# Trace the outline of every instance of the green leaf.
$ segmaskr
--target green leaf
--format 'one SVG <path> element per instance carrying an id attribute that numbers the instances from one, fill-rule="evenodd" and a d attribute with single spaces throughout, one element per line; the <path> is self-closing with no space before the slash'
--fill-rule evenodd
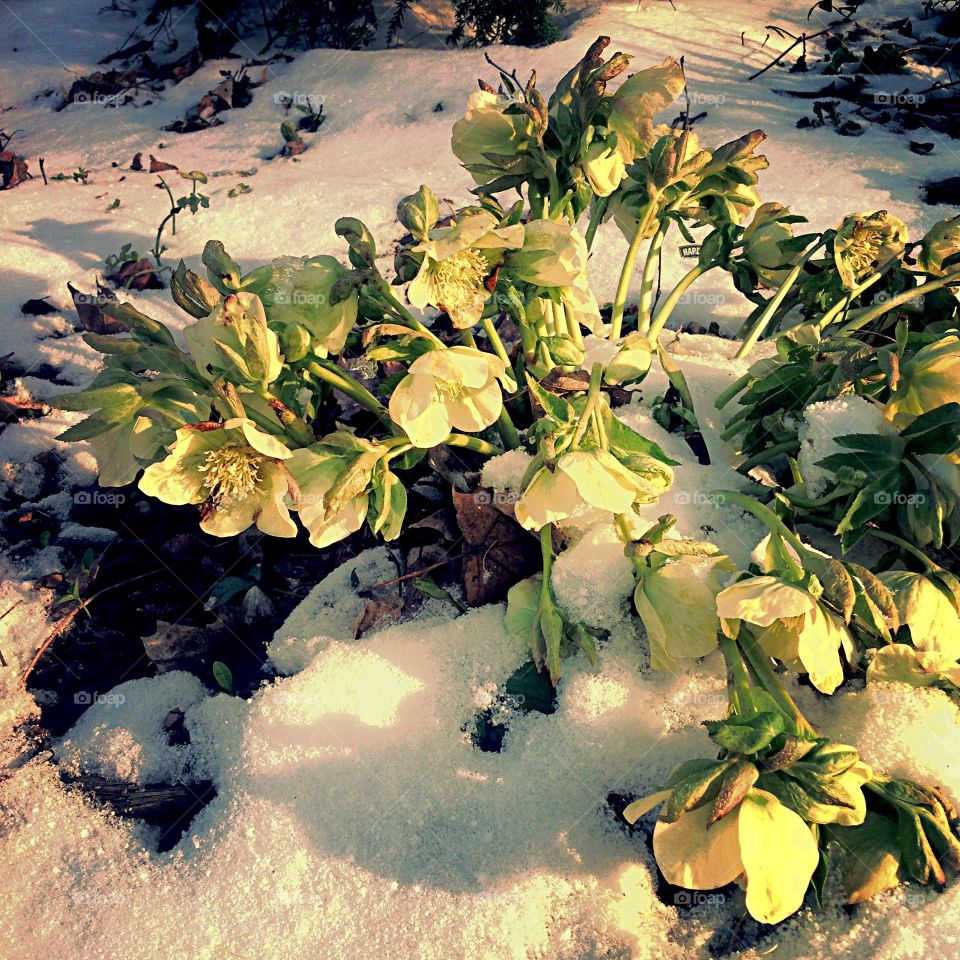
<path id="1" fill-rule="evenodd" d="M 240 269 L 238 265 L 227 253 L 222 242 L 218 240 L 210 240 L 205 245 L 202 256 L 202 261 L 207 269 L 210 282 L 223 294 L 227 294 L 240 290 Z"/>
<path id="2" fill-rule="evenodd" d="M 522 666 L 509 677 L 505 684 L 505 692 L 516 701 L 520 710 L 524 712 L 536 711 L 545 714 L 553 714 L 556 709 L 556 690 L 550 682 L 548 675 L 537 669 L 535 662 L 531 661 Z"/>
<path id="3" fill-rule="evenodd" d="M 171 278 L 170 287 L 172 298 L 185 312 L 198 319 L 206 316 L 216 307 L 220 300 L 220 294 L 210 283 L 187 268 L 181 259 Z"/>
<path id="4" fill-rule="evenodd" d="M 448 591 L 441 587 L 429 577 L 416 577 L 411 580 L 411 585 L 420 592 L 431 598 L 445 601 L 449 603 L 462 614 L 468 612 L 468 608 Z"/>
<path id="5" fill-rule="evenodd" d="M 864 902 L 885 891 L 896 888 L 900 883 L 901 854 L 896 823 L 887 817 L 875 812 L 869 811 L 863 824 L 851 827 L 824 827 L 825 834 L 829 841 L 836 844 L 841 852 L 844 883 L 848 904 Z"/>
<path id="6" fill-rule="evenodd" d="M 232 672 L 226 664 L 219 660 L 213 662 L 212 667 L 213 676 L 218 685 L 225 691 L 231 694 L 234 692 Z"/>
<path id="7" fill-rule="evenodd" d="M 751 755 L 769 745 L 771 741 L 785 730 L 785 721 L 781 712 L 763 712 L 751 714 L 739 714 L 727 720 L 719 721 L 703 721 L 711 739 L 721 747 L 738 754 Z"/>
<path id="8" fill-rule="evenodd" d="M 531 395 L 543 409 L 549 418 L 560 424 L 574 422 L 576 415 L 573 406 L 564 398 L 556 395 L 546 390 L 528 373 L 526 375 L 528 387 Z"/>

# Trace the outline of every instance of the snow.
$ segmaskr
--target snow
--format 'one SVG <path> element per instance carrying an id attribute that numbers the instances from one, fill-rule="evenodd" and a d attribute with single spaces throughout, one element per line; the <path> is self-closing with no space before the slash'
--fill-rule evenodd
<path id="1" fill-rule="evenodd" d="M 811 495 L 815 497 L 822 495 L 833 482 L 833 474 L 827 469 L 817 466 L 818 462 L 830 455 L 850 450 L 835 441 L 838 436 L 857 433 L 893 436 L 897 434 L 896 428 L 884 418 L 882 408 L 863 397 L 852 395 L 812 404 L 805 409 L 799 432 L 800 445 L 798 464 L 803 479 L 810 484 Z"/>
<path id="2" fill-rule="evenodd" d="M 65 564 L 57 543 L 0 564 L 0 758 L 0 869 L 10 882 L 0 905 L 0 958 L 278 958 L 709 958 L 741 930 L 744 907 L 738 892 L 665 905 L 658 897 L 646 822 L 631 835 L 615 824 L 606 794 L 639 795 L 658 787 L 674 765 L 710 749 L 699 723 L 726 711 L 724 672 L 717 655 L 675 673 L 650 674 L 642 630 L 630 615 L 631 568 L 609 527 L 596 526 L 556 561 L 553 582 L 559 601 L 576 616 L 610 632 L 594 670 L 581 655 L 565 661 L 555 714 L 511 714 L 503 753 L 479 752 L 466 732 L 527 656 L 502 627 L 502 606 L 489 606 L 451 620 L 448 606 L 428 601 L 415 617 L 354 639 L 352 627 L 365 602 L 356 592 L 398 576 L 385 548 L 365 551 L 314 587 L 268 645 L 275 672 L 249 702 L 206 688 L 178 671 L 98 692 L 74 728 L 51 747 L 63 770 L 139 783 L 212 780 L 218 792 L 172 851 L 158 855 L 154 829 L 115 816 L 64 786 L 46 753 L 30 759 L 25 729 L 45 691 L 24 691 L 18 680 L 50 628 L 51 592 L 34 584 Z M 34 180 L 0 196 L 1 347 L 25 368 L 12 387 L 41 400 L 96 373 L 98 360 L 77 334 L 66 282 L 90 291 L 105 256 L 129 242 L 145 253 L 167 205 L 152 176 L 127 170 L 136 151 L 209 173 L 210 210 L 180 220 L 165 260 L 197 268 L 204 239 L 220 237 L 245 269 L 281 254 L 343 253 L 331 225 L 342 214 L 365 219 L 389 268 L 396 200 L 427 181 L 446 210 L 466 200 L 469 181 L 447 149 L 450 129 L 478 76 L 492 76 L 479 50 L 405 48 L 372 52 L 313 51 L 270 67 L 249 108 L 225 114 L 223 126 L 182 137 L 160 132 L 241 61 L 217 61 L 149 103 L 117 109 L 79 103 L 53 113 L 57 92 L 125 39 L 130 21 L 91 0 L 74 2 L 68 19 L 53 1 L 0 3 L 0 87 L 5 128 L 23 130 L 12 145 L 32 162 L 44 154 L 48 173 L 89 168 L 91 184 Z M 823 229 L 852 207 L 891 210 L 918 231 L 945 215 L 916 203 L 919 182 L 953 173 L 949 141 L 923 159 L 881 127 L 853 139 L 795 129 L 802 107 L 770 92 L 801 81 L 778 71 L 745 81 L 789 42 L 767 35 L 765 23 L 803 22 L 807 4 L 789 14 L 774 3 L 625 3 L 606 3 L 575 24 L 570 38 L 543 50 L 494 50 L 494 60 L 537 72 L 545 91 L 601 32 L 643 65 L 684 54 L 695 105 L 710 110 L 701 136 L 715 144 L 762 125 L 771 166 L 760 179 L 764 199 L 784 201 Z M 713 464 L 697 465 L 684 441 L 657 426 L 650 410 L 667 379 L 655 370 L 620 414 L 677 460 L 674 488 L 644 512 L 648 523 L 667 511 L 678 518 L 674 534 L 710 539 L 743 566 L 765 531 L 756 520 L 724 504 L 716 490 L 744 488 L 712 400 L 748 368 L 729 340 L 665 332 L 662 341 L 687 375 Z M 808 909 L 743 951 L 743 957 L 903 958 L 958 955 L 960 892 L 954 886 L 941 896 L 908 888 L 847 913 L 831 889 L 823 912 Z M 793 692 L 812 719 L 886 771 L 931 779 L 960 799 L 960 714 L 945 694 L 878 685 L 826 701 L 797 686 Z M 0 432 L 0 496 L 66 520 L 73 495 L 94 486 L 96 473 L 89 451 L 54 439 L 79 416 L 55 411 Z M 811 407 L 802 425 L 800 467 L 813 483 L 839 432 L 882 429 L 876 409 L 853 397 Z M 280 91 L 321 96 L 329 118 L 297 161 L 268 159 L 280 146 Z M 723 330 L 738 330 L 746 307 L 725 280 L 710 274 L 679 304 L 672 325 L 718 320 Z M 599 300 L 611 299 L 626 244 L 607 232 L 588 266 Z M 514 452 L 487 463 L 482 481 L 504 495 L 515 495 L 527 456 Z M 129 295 L 136 306 L 179 329 L 187 321 L 162 290 Z M 170 745 L 162 721 L 173 708 L 184 711 L 189 744 Z M 664 248 L 664 286 L 690 268 L 671 239 Z M 27 318 L 19 305 L 44 294 L 59 312 Z M 106 535 L 64 524 L 60 539 Z M 253 192 L 231 199 L 226 192 L 243 180 Z M 52 451 L 56 460 L 50 476 L 36 458 Z M 43 363 L 55 368 L 62 385 L 40 375 Z"/>

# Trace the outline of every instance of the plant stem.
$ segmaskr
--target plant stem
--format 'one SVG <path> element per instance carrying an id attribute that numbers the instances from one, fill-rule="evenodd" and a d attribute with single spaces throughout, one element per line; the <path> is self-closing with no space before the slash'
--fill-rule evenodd
<path id="1" fill-rule="evenodd" d="M 751 513 L 763 522 L 771 532 L 778 532 L 801 557 L 807 549 L 797 535 L 787 527 L 781 519 L 768 507 L 748 495 L 732 491 L 721 491 L 713 491 L 712 496 L 718 498 L 720 502 L 734 504 Z"/>
<path id="2" fill-rule="evenodd" d="M 803 256 L 791 270 L 777 292 L 770 300 L 749 332 L 735 355 L 736 360 L 745 358 L 766 329 L 770 321 L 799 277 L 807 262 L 829 241 L 831 235 L 822 235 L 820 240 L 805 252 Z"/>
<path id="3" fill-rule="evenodd" d="M 896 535 L 878 529 L 872 526 L 868 526 L 869 533 L 878 539 L 894 544 L 920 561 L 923 565 L 925 573 L 930 573 L 934 568 L 932 562 L 916 547 Z"/>
<path id="4" fill-rule="evenodd" d="M 837 336 L 842 337 L 862 328 L 877 319 L 884 314 L 902 305 L 915 297 L 921 297 L 944 287 L 951 283 L 960 282 L 960 270 L 956 270 L 942 277 L 906 291 L 875 307 L 866 308 L 866 312 L 846 324 L 838 331 Z"/>
<path id="5" fill-rule="evenodd" d="M 764 653 L 755 639 L 748 629 L 741 629 L 738 636 L 738 643 L 763 688 L 794 721 L 798 733 L 816 735 L 816 730 L 804 716 L 783 685 L 773 668 L 769 657 Z"/>
<path id="6" fill-rule="evenodd" d="M 745 473 L 754 467 L 767 462 L 773 457 L 781 453 L 787 453 L 799 451 L 799 440 L 795 439 L 791 439 L 763 449 L 737 466 L 737 471 L 741 473 Z"/>
<path id="7" fill-rule="evenodd" d="M 638 330 L 646 335 L 650 329 L 654 280 L 654 276 L 657 262 L 663 242 L 671 222 L 667 220 L 662 222 L 649 244 L 642 274 L 640 295 L 638 305 Z"/>
<path id="8" fill-rule="evenodd" d="M 566 321 L 566 327 L 571 338 L 577 347 L 583 348 L 583 339 L 579 321 L 574 317 L 565 304 L 561 304 L 559 308 Z"/>
<path id="9" fill-rule="evenodd" d="M 749 676 L 743 662 L 740 651 L 735 641 L 726 636 L 722 632 L 718 632 L 718 643 L 726 665 L 731 704 L 733 713 L 741 713 L 745 704 L 741 699 L 744 694 L 748 694 L 751 686 Z"/>
<path id="10" fill-rule="evenodd" d="M 698 264 L 685 274 L 663 302 L 647 333 L 648 339 L 655 340 L 660 334 L 673 311 L 688 288 L 701 276 L 715 265 L 711 262 L 705 265 Z"/>
<path id="11" fill-rule="evenodd" d="M 547 523 L 539 532 L 543 575 L 541 587 L 541 608 L 553 605 L 552 591 L 550 581 L 553 561 L 552 524 Z"/>
<path id="12" fill-rule="evenodd" d="M 656 212 L 657 207 L 655 199 L 651 198 L 646 214 L 638 223 L 636 230 L 631 240 L 620 274 L 611 313 L 611 326 L 609 338 L 615 340 L 620 338 L 622 329 L 624 310 L 630 280 L 636 261 L 640 246 Z"/>
<path id="13" fill-rule="evenodd" d="M 850 303 L 883 277 L 886 271 L 881 271 L 870 276 L 867 280 L 851 289 L 846 295 L 829 309 L 817 323 L 817 326 L 822 333 L 840 314 L 845 312 Z"/>
<path id="14" fill-rule="evenodd" d="M 485 456 L 496 456 L 504 453 L 504 450 L 478 437 L 464 434 L 451 433 L 443 443 L 448 446 L 465 449 L 468 449 Z"/>
<path id="15" fill-rule="evenodd" d="M 402 320 L 417 331 L 428 335 L 438 343 L 442 343 L 422 322 L 416 319 L 394 294 L 389 285 L 381 279 L 379 286 L 379 292 L 398 316 Z"/>
<path id="16" fill-rule="evenodd" d="M 503 343 L 496 329 L 494 321 L 490 318 L 482 318 L 481 323 L 490 343 L 494 353 L 504 364 L 508 371 L 511 370 L 511 364 L 509 356 Z"/>
<path id="17" fill-rule="evenodd" d="M 394 425 L 387 409 L 370 391 L 331 361 L 316 357 L 312 357 L 303 364 L 309 372 L 351 398 L 362 407 L 373 413 L 383 422 L 393 427 Z"/>
<path id="18" fill-rule="evenodd" d="M 736 395 L 746 388 L 753 376 L 748 372 L 736 380 L 718 395 L 715 401 L 715 408 L 721 410 Z"/>
<path id="19" fill-rule="evenodd" d="M 598 402 L 603 370 L 603 364 L 595 363 L 592 368 L 589 388 L 586 402 L 578 422 L 569 448 L 576 450 L 591 422 L 593 412 Z"/>

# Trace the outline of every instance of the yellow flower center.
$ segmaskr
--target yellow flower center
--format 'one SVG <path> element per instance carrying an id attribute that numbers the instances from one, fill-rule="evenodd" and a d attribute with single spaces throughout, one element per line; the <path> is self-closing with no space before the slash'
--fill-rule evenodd
<path id="1" fill-rule="evenodd" d="M 884 239 L 882 232 L 863 223 L 857 225 L 853 232 L 850 245 L 845 253 L 850 265 L 855 272 L 860 272 L 869 268 L 875 263 L 879 255 Z"/>
<path id="2" fill-rule="evenodd" d="M 435 382 L 437 394 L 441 403 L 446 402 L 454 402 L 462 400 L 467 394 L 466 388 L 461 384 L 437 378 Z"/>
<path id="3" fill-rule="evenodd" d="M 259 470 L 264 458 L 256 453 L 251 448 L 234 444 L 228 444 L 218 449 L 207 451 L 204 463 L 198 469 L 206 475 L 203 486 L 210 491 L 210 497 L 218 503 L 225 501 L 239 502 L 245 499 L 254 492 L 261 479 Z"/>
<path id="4" fill-rule="evenodd" d="M 435 293 L 434 300 L 438 306 L 448 309 L 467 304 L 477 297 L 479 292 L 483 290 L 483 283 L 489 270 L 489 264 L 483 255 L 477 250 L 468 248 L 446 259 L 435 263 L 431 273 L 431 280 Z"/>

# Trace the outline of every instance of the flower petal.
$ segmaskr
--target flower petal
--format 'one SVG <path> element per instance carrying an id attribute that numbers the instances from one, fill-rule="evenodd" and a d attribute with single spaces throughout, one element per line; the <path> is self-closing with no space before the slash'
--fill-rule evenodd
<path id="1" fill-rule="evenodd" d="M 753 788 L 740 805 L 738 821 L 738 844 L 746 879 L 746 900 L 748 912 L 761 923 L 777 923 L 799 910 L 819 859 L 818 845 L 808 826 L 801 817 L 783 805 L 772 794 Z"/>
<path id="2" fill-rule="evenodd" d="M 712 804 L 707 803 L 697 809 L 684 813 L 673 823 L 657 822 L 653 836 L 653 848 L 657 863 L 669 883 L 689 889 L 705 890 L 718 888 L 734 881 L 744 872 L 744 864 L 741 859 L 738 823 L 739 809 L 708 828 L 707 821 L 712 811 Z"/>
<path id="3" fill-rule="evenodd" d="M 482 430 L 496 422 L 503 408 L 503 399 L 501 389 L 496 379 L 492 379 L 485 387 L 470 392 L 461 400 L 448 402 L 447 407 L 451 425 L 455 429 L 464 431 L 475 432 Z"/>
<path id="4" fill-rule="evenodd" d="M 784 582 L 773 576 L 758 576 L 740 581 L 720 592 L 717 597 L 717 615 L 724 619 L 740 619 L 761 627 L 770 626 L 775 620 L 798 616 L 808 613 L 816 606 L 816 600 L 802 588 Z"/>

